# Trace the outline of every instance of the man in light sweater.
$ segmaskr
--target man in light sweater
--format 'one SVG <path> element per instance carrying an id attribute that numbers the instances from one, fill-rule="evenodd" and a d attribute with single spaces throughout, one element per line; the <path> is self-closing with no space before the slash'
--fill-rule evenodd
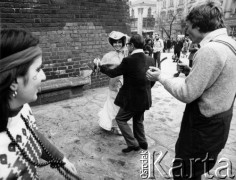
<path id="1" fill-rule="evenodd" d="M 161 68 L 160 64 L 161 64 L 160 60 L 161 54 L 162 50 L 163 52 L 164 44 L 162 39 L 160 39 L 159 34 L 155 34 L 154 40 L 153 43 L 153 57 L 155 61 L 155 65 L 159 68 Z"/>
<path id="2" fill-rule="evenodd" d="M 185 78 L 176 78 L 168 77 L 161 72 L 157 67 L 150 67 L 146 74 L 147 78 L 152 81 L 159 81 L 165 88 L 169 92 L 176 98 L 186 104 L 186 106 L 181 125 L 179 136 L 175 148 L 175 158 L 172 170 L 174 179 L 201 179 L 201 175 L 212 169 L 217 159 L 218 155 L 225 145 L 227 140 L 231 122 L 234 102 L 236 91 L 236 51 L 235 53 L 236 42 L 228 36 L 223 20 L 223 12 L 220 5 L 215 1 L 209 1 L 200 3 L 193 6 L 186 18 L 186 31 L 193 43 L 200 43 L 200 48 L 194 56 L 193 66 L 189 75 Z"/>

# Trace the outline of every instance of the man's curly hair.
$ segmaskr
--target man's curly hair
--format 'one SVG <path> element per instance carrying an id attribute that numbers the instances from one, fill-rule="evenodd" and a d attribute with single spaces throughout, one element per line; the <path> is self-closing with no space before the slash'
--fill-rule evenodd
<path id="1" fill-rule="evenodd" d="M 187 15 L 186 20 L 186 21 L 190 21 L 192 24 L 192 28 L 199 27 L 199 31 L 203 33 L 205 33 L 213 31 L 220 28 L 224 28 L 225 27 L 224 22 L 223 16 L 224 16 L 222 7 L 221 6 L 220 2 L 215 1 L 211 0 L 206 1 L 208 2 L 201 2 L 196 4 L 190 9 L 190 13 Z"/>

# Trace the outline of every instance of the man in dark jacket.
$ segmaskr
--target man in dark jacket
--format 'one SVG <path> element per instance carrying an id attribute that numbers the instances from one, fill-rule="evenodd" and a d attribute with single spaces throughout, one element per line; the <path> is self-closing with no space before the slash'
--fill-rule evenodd
<path id="1" fill-rule="evenodd" d="M 179 35 L 177 38 L 177 40 L 174 47 L 174 54 L 176 58 L 172 61 L 174 62 L 178 62 L 179 58 L 180 58 L 180 54 L 183 47 L 183 42 L 181 38 L 180 37 Z"/>
<path id="2" fill-rule="evenodd" d="M 167 43 L 167 52 L 170 53 L 171 46 L 172 46 L 170 38 L 168 36 Z"/>
<path id="3" fill-rule="evenodd" d="M 177 62 L 181 63 L 180 59 L 179 61 L 180 57 L 181 51 L 183 47 L 183 41 L 180 37 L 179 35 L 177 38 L 177 39 L 176 43 L 174 47 L 174 57 L 175 55 L 173 62 Z M 176 71 L 178 72 L 174 74 L 174 77 L 178 77 L 180 73 L 180 71 Z M 177 66 L 178 68 L 178 65 Z"/>
<path id="4" fill-rule="evenodd" d="M 153 52 L 152 41 L 153 40 L 149 39 L 145 42 L 147 43 L 145 44 L 143 49 L 145 54 L 146 54 L 152 57 Z"/>
<path id="5" fill-rule="evenodd" d="M 154 59 L 144 54 L 143 49 L 144 41 L 142 36 L 136 34 L 131 37 L 129 43 L 127 43 L 128 49 L 131 55 L 123 59 L 120 65 L 113 69 L 110 69 L 108 65 L 100 65 L 100 69 L 102 73 L 106 74 L 110 77 L 115 77 L 123 74 L 124 83 L 119 91 L 114 103 L 121 108 L 120 109 L 115 119 L 123 135 L 128 147 L 122 150 L 122 152 L 127 153 L 133 151 L 137 151 L 141 148 L 145 150 L 149 147 L 145 135 L 143 122 L 144 120 L 144 112 L 150 108 L 152 103 L 151 96 L 151 88 L 154 84 L 154 82 L 148 81 L 146 77 L 146 72 L 150 66 L 155 66 Z M 131 129 L 127 123 L 133 117 L 133 134 Z"/>

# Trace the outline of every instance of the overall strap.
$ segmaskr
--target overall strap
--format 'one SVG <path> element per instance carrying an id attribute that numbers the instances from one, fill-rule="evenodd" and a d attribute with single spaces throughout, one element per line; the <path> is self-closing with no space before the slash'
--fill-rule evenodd
<path id="1" fill-rule="evenodd" d="M 214 40 L 210 42 L 218 42 L 224 44 L 230 48 L 235 55 L 236 55 L 236 49 L 229 43 L 225 41 L 221 40 Z"/>
<path id="2" fill-rule="evenodd" d="M 221 40 L 213 40 L 210 42 L 218 42 L 223 44 L 229 47 L 236 56 L 236 49 L 229 43 L 225 41 Z M 236 97 L 236 93 L 233 101 L 233 105 Z"/>

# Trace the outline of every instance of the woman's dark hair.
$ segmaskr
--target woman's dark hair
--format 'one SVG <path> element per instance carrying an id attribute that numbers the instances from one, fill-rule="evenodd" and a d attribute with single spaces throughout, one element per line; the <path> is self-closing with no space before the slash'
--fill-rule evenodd
<path id="1" fill-rule="evenodd" d="M 208 2 L 201 3 L 193 7 L 190 11 L 186 18 L 186 21 L 190 21 L 192 24 L 192 28 L 199 27 L 199 31 L 205 33 L 213 31 L 220 28 L 224 28 L 225 27 L 223 17 L 223 11 L 221 7 L 220 3 L 210 0 L 206 1 Z"/>
<path id="2" fill-rule="evenodd" d="M 10 85 L 15 81 L 17 77 L 22 76 L 24 77 L 26 75 L 29 68 L 33 61 L 29 62 L 21 65 L 9 70 L 0 73 L 0 132 L 5 131 L 7 126 L 10 109 L 9 101 L 12 97 L 11 96 L 13 92 L 10 88 Z M 0 37 L 0 60 L 6 57 L 16 53 L 24 50 L 30 47 L 38 45 L 39 41 L 37 38 L 33 37 L 31 33 L 25 31 L 20 29 L 2 29 L 0 32 L 1 36 Z"/>
<path id="3" fill-rule="evenodd" d="M 116 39 L 109 38 L 109 43 L 113 46 L 114 43 L 120 40 L 122 40 L 122 47 L 124 47 L 126 42 L 126 37 L 125 36 L 120 39 L 114 40 Z"/>
<path id="4" fill-rule="evenodd" d="M 151 39 L 147 39 L 146 42 L 147 45 L 150 41 L 152 44 L 152 40 Z"/>

